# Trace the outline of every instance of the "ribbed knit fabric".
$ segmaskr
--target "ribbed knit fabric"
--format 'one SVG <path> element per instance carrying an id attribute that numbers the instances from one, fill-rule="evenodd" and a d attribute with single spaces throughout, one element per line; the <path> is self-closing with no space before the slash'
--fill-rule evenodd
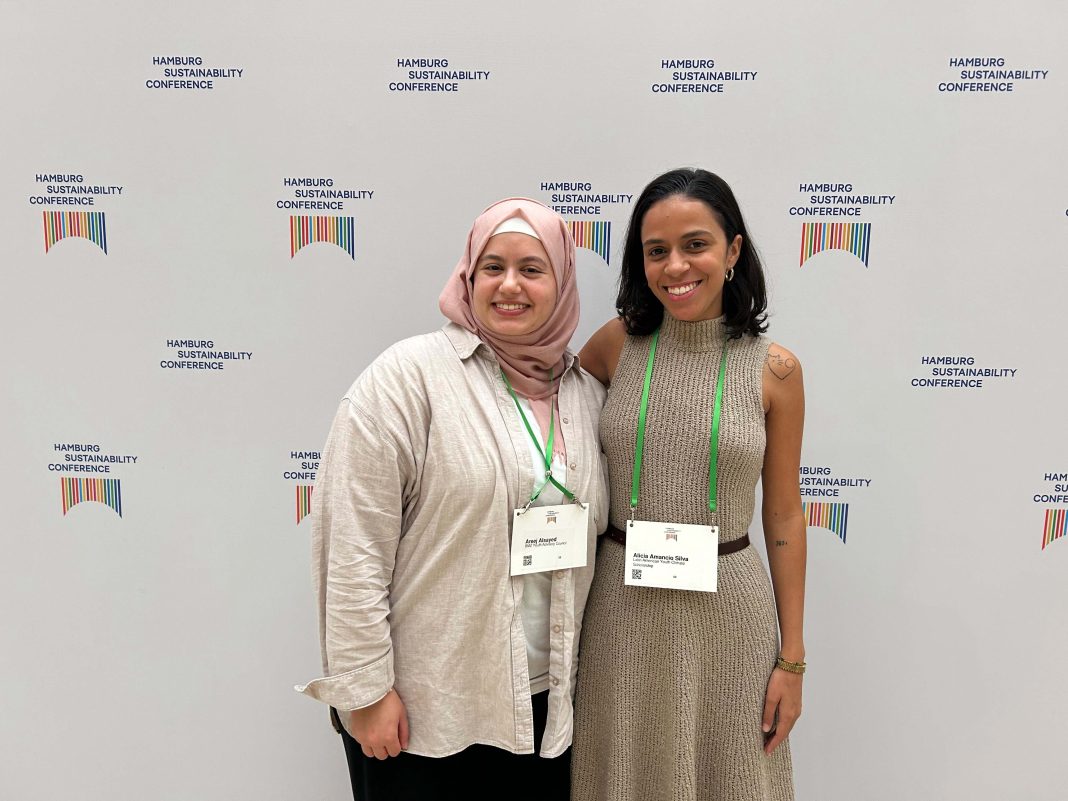
<path id="1" fill-rule="evenodd" d="M 625 587 L 623 547 L 602 537 L 582 631 L 572 772 L 573 801 L 794 801 L 790 745 L 785 741 L 770 758 L 764 755 L 761 722 L 766 687 L 779 649 L 773 592 L 762 561 L 752 547 L 718 559 L 718 593 Z M 715 385 L 726 332 L 720 320 L 681 324 L 667 316 L 661 330 L 650 394 L 637 519 L 719 525 L 721 542 L 745 535 L 753 516 L 755 486 L 761 471 L 765 442 L 761 374 L 769 343 L 763 336 L 730 340 L 722 414 L 718 476 L 718 515 L 708 510 L 709 442 Z M 627 337 L 601 418 L 600 431 L 609 466 L 612 524 L 623 528 L 628 516 L 638 410 L 651 337 Z"/>

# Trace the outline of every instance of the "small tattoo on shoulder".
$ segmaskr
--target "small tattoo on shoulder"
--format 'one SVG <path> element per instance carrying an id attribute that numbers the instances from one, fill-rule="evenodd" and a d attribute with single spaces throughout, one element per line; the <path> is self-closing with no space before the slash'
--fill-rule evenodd
<path id="1" fill-rule="evenodd" d="M 788 544 L 788 541 L 784 540 L 776 540 L 774 544 L 778 547 L 784 546 Z"/>
<path id="2" fill-rule="evenodd" d="M 794 372 L 797 367 L 797 363 L 793 358 L 783 357 L 782 355 L 769 352 L 767 359 L 767 363 L 771 371 L 775 377 L 781 380 L 785 380 Z"/>

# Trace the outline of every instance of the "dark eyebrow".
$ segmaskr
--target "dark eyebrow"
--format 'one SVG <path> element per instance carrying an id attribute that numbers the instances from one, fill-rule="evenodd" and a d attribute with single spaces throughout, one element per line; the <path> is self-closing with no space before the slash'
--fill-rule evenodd
<path id="1" fill-rule="evenodd" d="M 713 237 L 714 235 L 711 231 L 707 231 L 702 229 L 695 229 L 682 235 L 682 239 L 692 238 L 697 236 L 708 237 Z M 642 242 L 643 246 L 646 246 L 652 244 L 664 244 L 665 240 L 650 238 Z"/>
<path id="2" fill-rule="evenodd" d="M 522 263 L 530 263 L 532 262 L 544 266 L 548 266 L 547 262 L 539 256 L 533 255 L 526 256 L 519 260 Z M 490 260 L 503 261 L 503 257 L 493 253 L 486 252 L 481 255 L 476 263 L 481 263 L 485 260 Z"/>

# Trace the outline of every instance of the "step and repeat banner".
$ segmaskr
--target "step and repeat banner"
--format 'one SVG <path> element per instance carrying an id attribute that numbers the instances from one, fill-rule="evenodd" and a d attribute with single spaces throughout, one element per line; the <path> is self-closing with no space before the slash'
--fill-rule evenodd
<path id="1" fill-rule="evenodd" d="M 6 799 L 328 801 L 349 793 L 342 751 L 324 709 L 291 689 L 320 671 L 309 561 L 310 501 L 321 450 L 336 403 L 358 373 L 391 342 L 441 326 L 436 299 L 480 210 L 505 195 L 531 196 L 560 211 L 577 238 L 582 317 L 575 348 L 612 315 L 625 226 L 635 198 L 649 179 L 674 166 L 705 166 L 734 187 L 769 271 L 771 337 L 796 352 L 805 368 L 808 413 L 800 479 L 809 527 L 806 710 L 793 739 L 801 801 L 1052 800 L 1068 797 L 1065 605 L 1068 600 L 1068 373 L 1064 365 L 1068 284 L 1068 8 L 1059 0 L 1006 3 L 686 2 L 597 4 L 488 2 L 135 3 L 0 4 L 2 315 L 3 638 L 0 796 Z"/>

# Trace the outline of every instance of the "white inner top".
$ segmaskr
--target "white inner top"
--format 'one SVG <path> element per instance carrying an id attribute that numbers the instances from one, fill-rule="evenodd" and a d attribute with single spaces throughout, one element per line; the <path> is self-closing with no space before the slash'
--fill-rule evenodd
<path id="1" fill-rule="evenodd" d="M 521 612 L 527 647 L 528 668 L 531 695 L 549 689 L 549 672 L 550 634 L 549 615 L 552 571 L 523 575 L 524 587 L 521 603 Z M 549 482 L 532 506 L 562 505 L 566 500 L 558 488 Z M 540 429 L 529 402 L 517 395 L 521 407 L 532 429 L 544 449 L 545 438 Z M 558 454 L 553 456 L 552 467 L 553 476 L 561 484 L 567 487 L 567 472 L 566 457 Z M 542 457 L 528 435 L 527 441 L 535 471 L 536 481 L 531 494 L 543 479 Z"/>

